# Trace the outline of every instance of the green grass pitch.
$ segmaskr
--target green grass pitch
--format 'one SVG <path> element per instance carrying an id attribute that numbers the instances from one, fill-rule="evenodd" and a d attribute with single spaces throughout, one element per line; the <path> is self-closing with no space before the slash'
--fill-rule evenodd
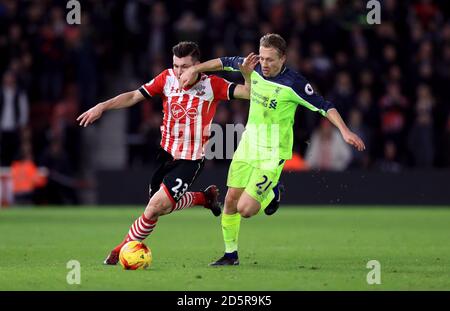
<path id="1" fill-rule="evenodd" d="M 277 290 L 450 290 L 450 208 L 341 207 L 308 207 L 294 208 L 283 206 L 274 216 L 259 215 L 242 221 L 240 236 L 240 266 L 213 268 L 207 264 L 222 255 L 223 245 L 219 218 L 213 217 L 209 211 L 198 207 L 161 217 L 153 234 L 145 242 L 153 251 L 153 264 L 149 270 L 125 271 L 119 266 L 103 266 L 102 261 L 112 247 L 122 240 L 133 220 L 142 213 L 143 208 L 94 208 L 13 208 L 0 210 L 0 290 Z M 81 267 L 81 285 L 68 285 L 65 279 L 69 270 L 65 264 L 72 259 L 79 260 Z M 381 285 L 368 285 L 366 279 L 370 270 L 365 266 L 369 260 L 379 260 L 381 267 Z"/>

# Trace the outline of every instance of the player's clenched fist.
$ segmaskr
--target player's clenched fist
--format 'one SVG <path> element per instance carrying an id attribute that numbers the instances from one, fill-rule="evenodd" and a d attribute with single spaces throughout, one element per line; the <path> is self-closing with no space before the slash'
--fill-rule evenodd
<path id="1" fill-rule="evenodd" d="M 101 104 L 97 104 L 97 105 L 88 110 L 80 115 L 77 119 L 77 121 L 81 122 L 78 124 L 85 127 L 88 125 L 93 123 L 93 122 L 101 117 L 104 110 L 102 105 Z"/>
<path id="2" fill-rule="evenodd" d="M 181 74 L 179 84 L 184 88 L 194 83 L 198 74 L 193 65 L 192 67 L 191 67 L 187 69 Z"/>

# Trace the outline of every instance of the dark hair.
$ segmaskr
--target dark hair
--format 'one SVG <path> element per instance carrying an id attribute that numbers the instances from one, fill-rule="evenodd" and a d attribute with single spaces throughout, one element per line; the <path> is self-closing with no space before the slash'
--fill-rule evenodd
<path id="1" fill-rule="evenodd" d="M 180 58 L 190 56 L 195 60 L 200 60 L 200 51 L 199 47 L 195 42 L 187 41 L 182 41 L 184 42 L 180 42 L 172 48 L 172 51 L 175 56 Z"/>
<path id="2" fill-rule="evenodd" d="M 279 52 L 281 56 L 285 55 L 287 47 L 286 42 L 280 35 L 271 33 L 272 34 L 267 34 L 260 38 L 260 46 L 268 48 L 274 48 Z"/>

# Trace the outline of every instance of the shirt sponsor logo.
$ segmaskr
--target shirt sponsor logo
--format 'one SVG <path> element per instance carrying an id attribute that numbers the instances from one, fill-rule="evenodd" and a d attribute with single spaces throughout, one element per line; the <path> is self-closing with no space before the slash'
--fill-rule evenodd
<path id="1" fill-rule="evenodd" d="M 187 114 L 187 117 L 191 119 L 195 119 L 197 117 L 198 113 L 197 109 L 193 107 L 189 108 L 186 112 L 186 109 L 179 104 L 178 103 L 174 103 L 176 104 L 171 105 L 171 114 L 174 119 L 177 120 L 184 118 Z"/>

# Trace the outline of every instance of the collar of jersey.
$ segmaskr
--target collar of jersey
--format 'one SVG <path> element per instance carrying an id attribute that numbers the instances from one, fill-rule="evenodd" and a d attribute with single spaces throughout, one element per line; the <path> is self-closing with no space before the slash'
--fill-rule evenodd
<path id="1" fill-rule="evenodd" d="M 287 69 L 286 65 L 283 65 L 280 71 L 276 76 L 272 77 L 266 77 L 263 75 L 261 67 L 259 68 L 261 71 L 262 72 L 258 72 L 263 79 L 273 82 L 277 83 L 277 81 L 280 77 Z"/>
<path id="2" fill-rule="evenodd" d="M 183 88 L 183 90 L 187 91 L 194 87 L 202 78 L 204 75 L 203 73 L 199 73 L 196 80 L 192 85 L 188 85 L 187 87 Z"/>

